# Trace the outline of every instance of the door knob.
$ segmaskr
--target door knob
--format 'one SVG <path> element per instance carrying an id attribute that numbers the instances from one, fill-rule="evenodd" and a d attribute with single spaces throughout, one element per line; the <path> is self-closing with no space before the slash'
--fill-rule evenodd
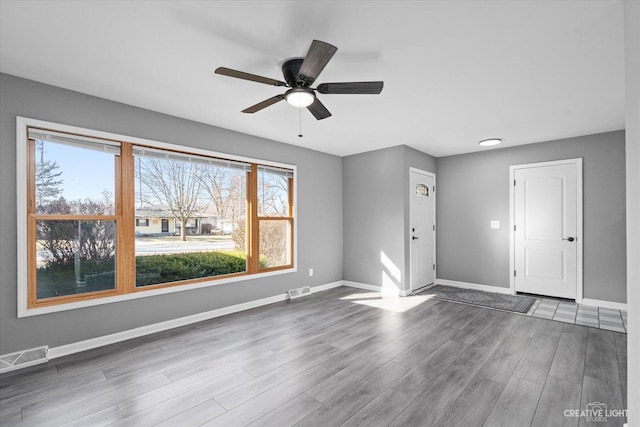
<path id="1" fill-rule="evenodd" d="M 418 237 L 414 236 L 412 236 L 412 240 L 415 240 L 420 239 Z"/>
<path id="2" fill-rule="evenodd" d="M 566 240 L 570 242 L 572 242 L 576 239 L 573 237 L 567 237 L 569 238 L 564 238 L 561 240 Z"/>

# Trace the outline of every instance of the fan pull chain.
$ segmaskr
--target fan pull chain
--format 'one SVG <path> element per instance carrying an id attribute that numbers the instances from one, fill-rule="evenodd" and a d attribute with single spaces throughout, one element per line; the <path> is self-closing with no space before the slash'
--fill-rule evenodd
<path id="1" fill-rule="evenodd" d="M 299 108 L 299 132 L 298 137 L 302 138 L 303 136 L 302 131 L 302 127 L 301 123 L 302 119 L 302 108 Z"/>

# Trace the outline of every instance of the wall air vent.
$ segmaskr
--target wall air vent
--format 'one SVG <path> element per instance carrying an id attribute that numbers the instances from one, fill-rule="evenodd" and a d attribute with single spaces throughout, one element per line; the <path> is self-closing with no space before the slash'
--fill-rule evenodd
<path id="1" fill-rule="evenodd" d="M 48 362 L 48 346 L 35 348 L 0 356 L 0 373 L 2 373 L 24 368 L 38 364 Z"/>
<path id="2" fill-rule="evenodd" d="M 306 286 L 305 287 L 294 289 L 287 291 L 288 296 L 290 300 L 294 299 L 299 298 L 303 296 L 311 294 L 311 291 L 310 287 Z"/>

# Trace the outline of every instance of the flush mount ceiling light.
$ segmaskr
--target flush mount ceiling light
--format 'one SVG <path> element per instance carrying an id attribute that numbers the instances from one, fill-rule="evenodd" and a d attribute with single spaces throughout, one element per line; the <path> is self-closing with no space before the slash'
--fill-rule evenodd
<path id="1" fill-rule="evenodd" d="M 480 145 L 483 146 L 492 146 L 500 144 L 502 141 L 501 139 L 497 138 L 489 138 L 491 139 L 486 139 L 479 142 Z"/>
<path id="2" fill-rule="evenodd" d="M 305 88 L 301 87 L 297 87 L 290 90 L 285 93 L 285 98 L 287 102 L 294 107 L 299 108 L 305 108 L 312 104 L 315 100 L 315 96 L 312 89 Z"/>

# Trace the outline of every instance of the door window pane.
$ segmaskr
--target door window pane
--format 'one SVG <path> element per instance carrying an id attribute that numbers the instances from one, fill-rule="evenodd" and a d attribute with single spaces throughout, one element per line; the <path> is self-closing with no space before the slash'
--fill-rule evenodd
<path id="1" fill-rule="evenodd" d="M 115 268 L 116 226 L 115 221 L 52 221 L 38 220 L 36 224 L 36 278 L 37 298 L 39 299 L 115 289 Z"/>

